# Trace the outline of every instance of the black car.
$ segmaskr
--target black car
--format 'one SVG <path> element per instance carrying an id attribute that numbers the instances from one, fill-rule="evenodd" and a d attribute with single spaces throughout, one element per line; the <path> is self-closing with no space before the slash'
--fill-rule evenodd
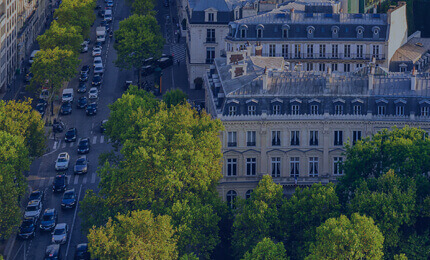
<path id="1" fill-rule="evenodd" d="M 45 113 L 46 109 L 46 105 L 43 103 L 39 103 L 37 104 L 35 109 L 41 114 L 41 117 L 43 117 Z"/>
<path id="2" fill-rule="evenodd" d="M 85 154 L 89 152 L 90 150 L 90 142 L 89 138 L 84 138 L 79 141 L 77 152 L 78 150 L 78 154 Z"/>
<path id="3" fill-rule="evenodd" d="M 66 178 L 67 178 L 65 174 L 60 174 L 55 177 L 53 184 L 53 192 L 61 192 L 65 190 L 67 185 L 67 181 Z"/>
<path id="4" fill-rule="evenodd" d="M 84 65 L 81 69 L 81 74 L 85 73 L 88 74 L 89 74 L 90 70 L 90 66 L 88 65 Z"/>
<path id="5" fill-rule="evenodd" d="M 96 74 L 98 75 L 94 75 L 92 82 L 92 86 L 97 86 L 101 85 L 101 83 L 102 79 L 100 75 Z"/>
<path id="6" fill-rule="evenodd" d="M 33 218 L 29 219 L 24 219 L 20 227 L 18 235 L 19 238 L 26 239 L 32 238 L 35 236 L 36 224 L 36 218 Z"/>
<path id="7" fill-rule="evenodd" d="M 63 115 L 67 115 L 72 113 L 72 106 L 70 102 L 66 102 L 62 104 L 60 110 L 60 114 Z"/>
<path id="8" fill-rule="evenodd" d="M 65 124 L 61 121 L 57 121 L 55 118 L 52 127 L 53 125 L 53 132 L 55 133 L 59 133 L 63 132 L 65 128 Z"/>
<path id="9" fill-rule="evenodd" d="M 79 78 L 80 82 L 84 82 L 88 81 L 88 73 L 81 73 L 80 76 L 80 80 Z"/>
<path id="10" fill-rule="evenodd" d="M 75 142 L 77 138 L 77 129 L 73 127 L 74 128 L 68 128 L 70 129 L 66 132 L 65 137 L 65 141 L 68 142 Z"/>
<path id="11" fill-rule="evenodd" d="M 88 101 L 86 97 L 84 96 L 82 97 L 80 97 L 77 102 L 77 107 L 81 109 L 86 108 L 86 107 L 88 103 Z"/>
<path id="12" fill-rule="evenodd" d="M 104 133 L 106 131 L 105 124 L 109 121 L 107 119 L 102 121 L 101 120 L 100 129 L 101 133 Z"/>
<path id="13" fill-rule="evenodd" d="M 155 69 L 153 65 L 146 65 L 142 67 L 142 76 L 145 76 L 143 77 L 151 75 L 154 71 L 154 69 Z"/>
<path id="14" fill-rule="evenodd" d="M 72 208 L 76 206 L 76 202 L 77 200 L 76 196 L 75 189 L 71 189 L 64 192 L 63 197 L 61 203 L 61 207 L 64 208 Z"/>
<path id="15" fill-rule="evenodd" d="M 35 190 L 31 192 L 29 197 L 29 201 L 36 200 L 40 200 L 42 201 L 44 197 L 44 192 L 40 190 Z"/>
<path id="16" fill-rule="evenodd" d="M 92 103 L 88 105 L 87 104 L 86 111 L 86 115 L 96 115 L 97 113 L 97 103 L 94 102 Z"/>
<path id="17" fill-rule="evenodd" d="M 98 47 L 102 48 L 102 44 L 104 43 L 101 42 L 96 42 L 95 47 Z"/>
<path id="18" fill-rule="evenodd" d="M 76 247 L 75 255 L 74 259 L 77 260 L 89 260 L 91 259 L 90 254 L 88 250 L 88 244 L 86 243 L 81 243 L 83 244 L 78 244 Z"/>
<path id="19" fill-rule="evenodd" d="M 169 55 L 167 55 L 163 54 L 161 58 L 157 60 L 157 65 L 162 69 L 169 67 L 169 66 L 173 65 L 173 56 Z"/>
<path id="20" fill-rule="evenodd" d="M 57 260 L 61 259 L 60 249 L 61 249 L 60 244 L 52 244 L 48 246 L 47 247 L 45 251 L 45 256 L 44 260 Z"/>
<path id="21" fill-rule="evenodd" d="M 101 28 L 102 27 L 106 27 L 108 23 L 107 22 L 106 20 L 102 20 L 100 23 Z M 103 13 L 104 15 L 104 12 Z"/>
<path id="22" fill-rule="evenodd" d="M 85 93 L 87 91 L 87 87 L 85 82 L 80 82 L 80 83 L 77 90 L 78 93 Z"/>
<path id="23" fill-rule="evenodd" d="M 55 208 L 51 208 L 53 209 L 46 209 L 41 219 L 40 225 L 40 229 L 46 231 L 52 231 L 54 228 L 56 224 L 58 217 L 58 216 L 57 212 Z"/>

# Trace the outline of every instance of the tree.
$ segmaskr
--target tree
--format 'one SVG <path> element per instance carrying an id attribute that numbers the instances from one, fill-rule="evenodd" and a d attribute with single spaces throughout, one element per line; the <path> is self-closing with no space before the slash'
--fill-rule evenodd
<path id="1" fill-rule="evenodd" d="M 155 5 L 155 1 L 153 0 L 134 0 L 134 2 L 132 4 L 132 10 L 133 14 L 142 15 L 149 15 L 154 16 L 156 12 L 154 10 Z"/>
<path id="2" fill-rule="evenodd" d="M 316 242 L 312 244 L 310 249 L 311 253 L 306 259 L 310 260 L 331 259 L 347 260 L 373 259 L 375 260 L 382 259 L 383 255 L 382 251 L 384 238 L 378 227 L 376 226 L 371 218 L 354 213 L 349 220 L 346 216 L 342 215 L 338 218 L 330 218 L 323 224 L 317 228 L 316 237 Z"/>
<path id="3" fill-rule="evenodd" d="M 165 93 L 163 97 L 163 101 L 166 103 L 169 108 L 178 104 L 185 104 L 183 103 L 187 102 L 187 96 L 183 91 L 179 89 L 174 89 L 176 90 L 171 90 Z"/>
<path id="4" fill-rule="evenodd" d="M 282 242 L 280 242 L 276 244 L 269 238 L 265 238 L 257 244 L 252 250 L 252 252 L 248 252 L 244 255 L 243 260 L 284 260 L 288 259 L 286 252 L 286 251 Z"/>
<path id="5" fill-rule="evenodd" d="M 293 196 L 284 203 L 283 204 L 280 211 L 280 219 L 282 226 L 282 230 L 286 239 L 286 248 L 290 255 L 295 259 L 304 259 L 309 253 L 309 247 L 312 242 L 315 242 L 316 228 L 330 218 L 337 217 L 340 215 L 340 206 L 338 198 L 335 192 L 333 184 L 324 185 L 320 184 L 314 184 L 309 188 L 305 188 L 303 189 L 297 188 Z"/>
<path id="6" fill-rule="evenodd" d="M 3 130 L 0 130 L 0 239 L 7 239 L 12 233 L 15 228 L 19 223 L 21 219 L 21 212 L 19 204 L 19 197 L 25 193 L 26 187 L 26 181 L 23 174 L 24 171 L 29 169 L 30 161 L 28 155 L 28 150 L 25 145 L 25 141 L 22 136 L 14 135 Z"/>
<path id="7" fill-rule="evenodd" d="M 139 82 L 140 84 L 141 71 L 143 64 L 144 66 L 145 59 L 152 57 L 156 58 L 161 56 L 161 54 L 164 44 L 164 40 L 161 34 L 161 31 L 156 19 L 152 16 L 148 15 L 141 15 L 133 14 L 133 15 L 124 20 L 119 23 L 119 29 L 115 33 L 115 37 L 116 41 L 113 47 L 116 49 L 118 57 L 115 63 L 118 67 L 128 69 L 133 68 L 138 69 L 139 74 Z"/>
<path id="8" fill-rule="evenodd" d="M 76 55 L 73 51 L 60 49 L 57 46 L 53 49 L 42 50 L 38 52 L 30 69 L 30 72 L 34 75 L 31 81 L 31 86 L 34 86 L 38 84 L 51 89 L 49 98 L 51 102 L 51 111 L 53 115 L 53 95 L 62 87 L 63 83 L 73 78 L 77 72 L 77 68 L 80 62 Z"/>
<path id="9" fill-rule="evenodd" d="M 31 108 L 31 99 L 21 102 L 17 102 L 12 100 L 7 102 L 3 101 L 0 101 L 0 130 L 5 131 L 11 134 L 23 137 L 26 146 L 28 150 L 29 156 L 34 157 L 40 156 L 46 151 L 45 141 L 46 141 L 44 125 L 39 113 Z"/>
<path id="10" fill-rule="evenodd" d="M 110 218 L 105 226 L 91 229 L 88 236 L 89 248 L 92 257 L 104 259 L 177 259 L 176 241 L 173 237 L 174 231 L 170 222 L 170 217 L 161 215 L 154 217 L 150 211 L 142 210 L 144 211 L 134 211 L 126 215 L 117 215 L 115 220 Z"/>
<path id="11" fill-rule="evenodd" d="M 83 41 L 83 36 L 81 35 L 80 28 L 73 26 L 66 25 L 61 27 L 55 19 L 51 24 L 50 28 L 43 34 L 37 37 L 37 41 L 39 42 L 41 49 L 53 49 L 58 46 L 61 46 L 61 49 L 74 51 L 74 53 L 79 53 L 80 45 Z"/>
<path id="12" fill-rule="evenodd" d="M 392 258 L 394 254 L 399 253 L 398 243 L 401 240 L 403 227 L 410 227 L 416 222 L 416 189 L 414 179 L 405 179 L 399 177 L 391 170 L 377 179 L 370 179 L 362 182 L 358 189 L 354 192 L 355 196 L 351 201 L 350 206 L 350 212 L 356 212 L 371 217 L 379 227 L 385 238 L 384 247 L 384 252 L 387 257 Z"/>
<path id="13" fill-rule="evenodd" d="M 257 187 L 252 194 L 250 198 L 245 201 L 238 201 L 235 219 L 233 224 L 232 245 L 236 257 L 239 258 L 243 256 L 245 252 L 249 251 L 260 241 L 264 238 L 268 237 L 280 239 L 282 234 L 279 232 L 280 228 L 279 209 L 282 203 L 283 189 L 281 185 L 275 184 L 270 176 L 266 175 L 259 183 Z"/>
<path id="14" fill-rule="evenodd" d="M 91 25 L 94 23 L 95 19 L 94 9 L 96 6 L 96 0 L 68 0 L 62 2 L 59 8 L 55 11 L 54 16 L 58 19 L 58 23 L 62 26 L 76 26 L 80 28 L 79 32 L 84 38 L 89 37 Z"/>

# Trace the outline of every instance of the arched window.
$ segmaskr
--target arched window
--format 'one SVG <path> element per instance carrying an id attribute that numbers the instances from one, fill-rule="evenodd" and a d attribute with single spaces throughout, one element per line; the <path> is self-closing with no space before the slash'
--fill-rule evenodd
<path id="1" fill-rule="evenodd" d="M 237 196 L 237 195 L 236 191 L 232 190 L 231 190 L 229 192 L 228 190 L 226 197 L 227 203 L 232 209 L 234 206 L 235 200 Z"/>
<path id="2" fill-rule="evenodd" d="M 282 38 L 288 38 L 288 34 L 290 27 L 289 25 L 285 24 L 282 26 Z"/>
<path id="3" fill-rule="evenodd" d="M 331 29 L 332 34 L 332 38 L 338 38 L 339 28 L 338 26 L 333 26 Z"/>
<path id="4" fill-rule="evenodd" d="M 247 36 L 247 29 L 248 29 L 247 25 L 241 25 L 240 30 L 240 37 L 242 38 L 246 38 Z"/>
<path id="5" fill-rule="evenodd" d="M 248 190 L 245 195 L 245 198 L 248 199 L 250 198 L 253 191 L 252 189 L 250 190 Z"/>
<path id="6" fill-rule="evenodd" d="M 362 26 L 358 26 L 356 29 L 357 34 L 357 38 L 359 39 L 363 38 L 364 28 Z"/>
<path id="7" fill-rule="evenodd" d="M 313 38 L 315 29 L 313 26 L 308 26 L 307 29 L 307 34 L 308 38 Z"/>
<path id="8" fill-rule="evenodd" d="M 379 39 L 380 35 L 379 37 L 380 28 L 378 26 L 374 26 L 372 29 L 373 35 L 373 39 Z"/>
<path id="9" fill-rule="evenodd" d="M 261 24 L 259 24 L 256 29 L 257 29 L 257 38 L 262 38 L 263 36 L 263 32 L 264 26 Z"/>

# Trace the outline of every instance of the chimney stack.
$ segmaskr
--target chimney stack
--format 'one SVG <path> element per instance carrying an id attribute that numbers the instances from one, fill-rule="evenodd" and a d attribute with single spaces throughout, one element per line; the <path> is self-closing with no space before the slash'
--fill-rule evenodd
<path id="1" fill-rule="evenodd" d="M 262 48 L 264 48 L 260 45 L 257 45 L 255 48 L 255 56 L 262 56 Z"/>
<path id="2" fill-rule="evenodd" d="M 417 83 L 416 70 L 414 65 L 413 68 L 411 78 L 411 90 L 415 91 L 416 89 Z"/>

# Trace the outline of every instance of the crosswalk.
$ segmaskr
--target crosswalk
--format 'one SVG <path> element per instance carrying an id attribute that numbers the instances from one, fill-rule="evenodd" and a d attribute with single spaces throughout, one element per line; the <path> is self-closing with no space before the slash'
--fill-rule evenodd
<path id="1" fill-rule="evenodd" d="M 186 59 L 186 48 L 185 44 L 181 43 L 177 44 L 172 44 L 171 47 L 171 51 L 174 56 L 174 61 L 180 60 L 181 63 L 185 63 Z"/>
<path id="2" fill-rule="evenodd" d="M 67 143 L 63 140 L 55 141 L 53 145 L 53 150 L 55 150 L 60 148 L 64 149 L 67 147 L 72 147 L 77 146 L 80 141 L 83 138 L 79 138 L 76 142 L 71 142 Z M 93 136 L 91 142 L 91 144 L 103 144 L 105 141 L 105 136 L 103 135 L 99 136 Z M 108 139 L 107 142 L 110 143 L 112 139 Z"/>
<path id="3" fill-rule="evenodd" d="M 67 179 L 68 185 L 89 184 L 90 182 L 91 184 L 95 183 L 98 178 L 99 178 L 95 172 L 94 172 L 90 174 L 76 175 L 67 176 Z M 51 176 L 53 177 L 43 177 L 35 180 L 29 181 L 31 186 L 32 186 L 36 188 L 42 188 L 47 186 L 51 186 L 53 183 L 55 176 Z"/>

